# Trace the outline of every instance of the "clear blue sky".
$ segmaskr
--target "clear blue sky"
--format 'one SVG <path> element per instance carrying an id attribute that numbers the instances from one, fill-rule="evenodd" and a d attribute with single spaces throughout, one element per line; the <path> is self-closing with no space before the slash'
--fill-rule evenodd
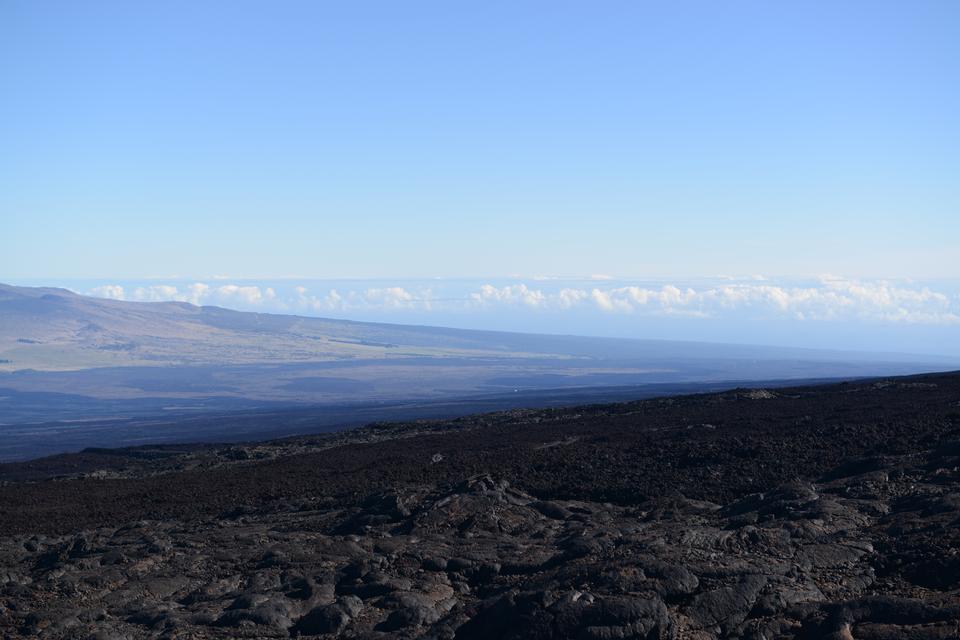
<path id="1" fill-rule="evenodd" d="M 7 0 L 0 4 L 0 279 L 194 277 L 409 277 L 538 274 L 645 276 L 741 274 L 838 274 L 863 277 L 960 276 L 960 1 L 692 2 L 499 2 L 85 1 Z"/>

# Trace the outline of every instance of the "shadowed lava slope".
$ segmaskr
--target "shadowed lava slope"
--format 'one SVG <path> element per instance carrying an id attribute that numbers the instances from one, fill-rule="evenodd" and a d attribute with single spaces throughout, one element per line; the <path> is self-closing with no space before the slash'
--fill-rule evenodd
<path id="1" fill-rule="evenodd" d="M 788 389 L 758 389 L 570 409 L 512 411 L 440 422 L 377 425 L 350 432 L 254 444 L 98 451 L 0 467 L 0 627 L 9 637 L 96 638 L 211 638 L 308 636 L 350 638 L 955 638 L 960 632 L 960 377 L 950 374 Z"/>

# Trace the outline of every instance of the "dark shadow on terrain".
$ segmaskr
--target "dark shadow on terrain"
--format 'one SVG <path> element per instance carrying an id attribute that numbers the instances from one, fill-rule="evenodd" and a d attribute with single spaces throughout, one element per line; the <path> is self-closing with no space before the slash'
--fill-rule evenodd
<path id="1" fill-rule="evenodd" d="M 255 401 L 226 397 L 194 398 L 179 400 L 164 398 L 141 398 L 126 400 L 99 400 L 67 394 L 27 393 L 0 389 L 0 394 L 11 397 L 26 405 L 59 406 L 61 412 L 70 415 L 93 414 L 85 419 L 0 425 L 0 462 L 27 459 L 79 450 L 89 447 L 126 447 L 184 442 L 238 442 L 335 431 L 374 422 L 453 418 L 478 413 L 518 408 L 559 407 L 596 403 L 621 402 L 668 395 L 713 392 L 753 383 L 741 381 L 710 383 L 670 383 L 624 386 L 541 389 L 521 389 L 440 400 L 400 402 L 357 402 L 302 406 L 280 402 Z M 832 382 L 828 380 L 766 381 L 767 387 Z"/>

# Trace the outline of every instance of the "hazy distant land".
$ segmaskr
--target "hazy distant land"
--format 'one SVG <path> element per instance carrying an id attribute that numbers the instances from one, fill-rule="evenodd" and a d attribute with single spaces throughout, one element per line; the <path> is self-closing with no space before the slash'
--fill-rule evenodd
<path id="1" fill-rule="evenodd" d="M 384 324 L 244 312 L 173 302 L 128 302 L 85 297 L 63 289 L 0 286 L 0 423 L 9 436 L 17 425 L 19 458 L 31 437 L 50 451 L 49 432 L 37 424 L 57 422 L 58 433 L 70 424 L 71 446 L 125 442 L 117 422 L 147 417 L 311 407 L 313 429 L 358 423 L 358 418 L 387 419 L 394 413 L 405 417 L 456 415 L 491 408 L 647 397 L 663 384 L 672 392 L 761 380 L 804 380 L 905 374 L 950 369 L 959 363 L 933 357 L 684 342 L 543 335 Z M 244 430 L 212 426 L 211 420 L 192 439 L 241 437 Z M 266 437 L 274 424 L 287 424 L 280 432 L 302 432 L 306 427 L 268 420 L 255 434 Z M 139 424 L 137 442 L 153 440 Z M 174 438 L 157 427 L 156 441 Z"/>

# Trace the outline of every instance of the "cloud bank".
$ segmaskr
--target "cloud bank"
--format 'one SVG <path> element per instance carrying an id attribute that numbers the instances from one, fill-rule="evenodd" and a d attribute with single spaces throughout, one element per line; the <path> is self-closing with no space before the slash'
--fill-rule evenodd
<path id="1" fill-rule="evenodd" d="M 307 283 L 284 287 L 226 283 L 154 284 L 135 286 L 103 284 L 86 291 L 90 294 L 117 300 L 148 301 L 180 301 L 200 305 L 214 305 L 266 311 L 320 315 L 325 313 L 348 314 L 352 312 L 435 312 L 488 313 L 502 311 L 557 314 L 567 312 L 645 316 L 677 316 L 706 319 L 745 314 L 762 318 L 788 318 L 799 322 L 852 321 L 895 324 L 960 325 L 960 294 L 956 291 L 941 290 L 908 282 L 868 281 L 829 276 L 803 283 L 776 282 L 755 276 L 741 280 L 720 278 L 695 284 L 671 283 L 654 285 L 593 278 L 584 281 L 534 280 L 532 284 L 524 282 L 496 283 L 479 281 L 451 286 L 397 284 L 357 287 L 356 282 L 335 286 Z"/>
<path id="2" fill-rule="evenodd" d="M 164 284 L 146 286 L 126 287 L 114 284 L 95 287 L 87 292 L 91 295 L 111 299 L 144 302 L 177 301 L 200 305 L 224 305 L 239 304 L 245 306 L 257 306 L 267 302 L 276 301 L 278 296 L 272 287 L 230 285 L 214 286 L 199 282 L 188 285 L 179 286 Z"/>

